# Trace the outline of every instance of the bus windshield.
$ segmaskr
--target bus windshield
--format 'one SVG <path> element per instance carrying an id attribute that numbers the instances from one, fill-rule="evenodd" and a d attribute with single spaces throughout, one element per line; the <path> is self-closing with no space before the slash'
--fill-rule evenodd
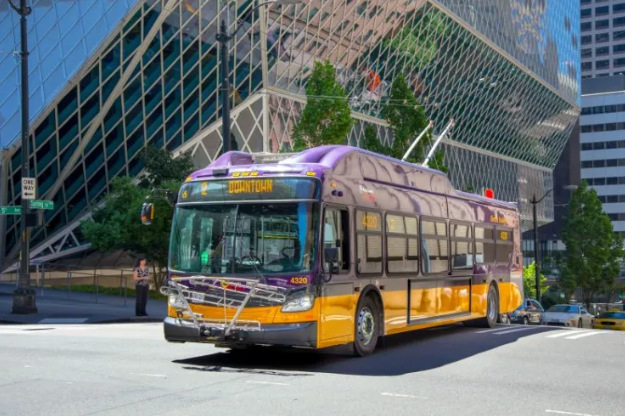
<path id="1" fill-rule="evenodd" d="M 307 202 L 295 202 L 291 203 L 278 203 L 199 205 L 178 206 L 173 220 L 170 260 L 170 267 L 173 271 L 206 275 L 213 274 L 248 274 L 303 273 L 312 270 L 317 253 L 317 241 L 319 225 L 319 204 Z"/>

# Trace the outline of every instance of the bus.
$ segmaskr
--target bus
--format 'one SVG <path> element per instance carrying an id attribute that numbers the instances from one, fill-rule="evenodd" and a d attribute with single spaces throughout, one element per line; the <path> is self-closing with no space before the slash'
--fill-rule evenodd
<path id="1" fill-rule="evenodd" d="M 160 290 L 168 297 L 168 314 L 164 322 L 164 338 L 170 342 L 201 342 L 235 350 L 263 346 L 317 349 L 346 345 L 358 356 L 372 355 L 381 338 L 405 332 L 459 323 L 476 327 L 494 327 L 519 306 L 523 299 L 520 215 L 516 204 L 455 190 L 445 173 L 353 147 L 340 145 L 315 147 L 273 162 L 258 161 L 254 154 L 228 151 L 205 168 L 190 174 L 171 203 L 175 206 L 172 222 L 167 284 Z M 141 215 L 145 225 L 155 218 L 154 202 L 145 202 Z"/>

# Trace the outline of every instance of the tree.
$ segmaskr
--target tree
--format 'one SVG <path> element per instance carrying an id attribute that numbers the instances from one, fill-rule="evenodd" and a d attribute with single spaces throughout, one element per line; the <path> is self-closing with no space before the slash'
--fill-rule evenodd
<path id="1" fill-rule="evenodd" d="M 530 265 L 523 267 L 523 281 L 524 297 L 529 298 L 536 299 L 536 264 L 534 260 Z M 539 277 L 540 289 L 541 293 L 545 293 L 549 287 L 546 283 L 547 279 L 544 274 L 540 273 Z M 539 301 L 541 300 L 537 299 Z"/>
<path id="2" fill-rule="evenodd" d="M 419 104 L 410 87 L 402 74 L 399 74 L 392 83 L 389 99 L 384 106 L 382 114 L 393 130 L 394 136 L 392 146 L 383 145 L 376 136 L 373 128 L 369 132 L 365 130 L 364 148 L 373 152 L 386 155 L 400 160 L 416 138 L 429 124 L 423 108 Z M 424 150 L 431 141 L 431 135 L 429 131 L 415 147 L 406 160 L 412 163 L 421 164 L 425 158 Z M 429 163 L 429 167 L 448 173 L 448 168 L 444 163 L 442 150 L 437 150 Z"/>
<path id="3" fill-rule="evenodd" d="M 168 181 L 178 181 L 182 183 L 190 172 L 194 171 L 194 167 L 190 152 L 183 153 L 177 158 L 173 158 L 172 154 L 168 149 L 151 146 L 147 146 L 142 153 L 142 158 L 144 165 L 145 174 L 141 175 L 139 186 L 150 189 L 154 187 L 159 187 L 164 183 Z"/>
<path id="4" fill-rule="evenodd" d="M 302 113 L 301 119 L 294 129 L 293 135 L 294 139 L 293 150 L 300 151 L 321 145 L 346 144 L 353 122 L 346 92 L 337 80 L 335 68 L 328 60 L 321 62 L 315 62 L 312 73 L 308 80 L 306 89 L 307 103 Z"/>
<path id="5" fill-rule="evenodd" d="M 565 220 L 565 226 L 563 234 L 563 240 L 566 246 L 566 258 L 561 283 L 569 290 L 574 286 L 582 290 L 582 302 L 587 305 L 591 302 L 596 294 L 607 292 L 615 288 L 615 280 L 620 272 L 620 263 L 625 255 L 622 238 L 614 232 L 610 217 L 602 210 L 602 205 L 595 190 L 588 187 L 585 180 L 573 194 L 569 206 L 569 213 Z"/>
<path id="6" fill-rule="evenodd" d="M 167 265 L 170 232 L 172 223 L 173 209 L 167 202 L 158 200 L 153 203 L 158 214 L 148 228 L 140 222 L 141 206 L 153 186 L 169 190 L 174 193 L 178 192 L 183 181 L 194 168 L 189 155 L 184 153 L 180 159 L 173 159 L 171 153 L 164 149 L 147 149 L 143 155 L 146 174 L 140 178 L 138 187 L 130 177 L 118 177 L 112 180 L 111 192 L 104 197 L 102 207 L 92 210 L 92 219 L 81 222 L 81 231 L 94 249 L 101 250 L 123 249 L 135 255 L 144 254 L 146 258 L 153 266 L 155 287 L 159 289 L 166 275 L 164 272 Z"/>
<path id="7" fill-rule="evenodd" d="M 428 126 L 428 121 L 423 108 L 419 105 L 413 92 L 402 74 L 399 74 L 392 83 L 389 98 L 383 109 L 382 114 L 393 130 L 394 136 L 392 146 L 386 150 L 388 155 L 398 159 L 401 159 L 412 143 L 412 141 Z M 428 132 L 412 151 L 407 160 L 413 163 L 422 163 L 424 159 L 424 149 L 430 140 L 430 133 Z"/>

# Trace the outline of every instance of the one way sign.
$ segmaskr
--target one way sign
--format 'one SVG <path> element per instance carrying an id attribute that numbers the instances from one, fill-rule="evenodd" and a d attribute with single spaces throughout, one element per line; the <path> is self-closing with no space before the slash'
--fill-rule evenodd
<path id="1" fill-rule="evenodd" d="M 22 178 L 22 198 L 28 200 L 32 200 L 36 199 L 36 193 L 37 183 L 36 178 Z"/>

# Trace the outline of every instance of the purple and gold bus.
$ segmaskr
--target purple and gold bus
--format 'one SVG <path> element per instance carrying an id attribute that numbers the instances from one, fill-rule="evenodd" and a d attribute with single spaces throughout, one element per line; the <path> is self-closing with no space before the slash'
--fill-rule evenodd
<path id="1" fill-rule="evenodd" d="M 517 205 L 454 190 L 445 173 L 348 146 L 321 146 L 269 163 L 257 163 L 253 154 L 231 151 L 189 176 L 176 197 L 170 245 L 168 285 L 161 290 L 168 296 L 168 315 L 163 324 L 167 342 L 204 342 L 235 349 L 259 345 L 316 349 L 351 344 L 356 355 L 371 355 L 382 336 L 461 322 L 470 326 L 493 327 L 521 304 L 523 298 L 520 217 Z M 146 202 L 141 216 L 147 225 L 154 217 L 154 205 Z"/>

